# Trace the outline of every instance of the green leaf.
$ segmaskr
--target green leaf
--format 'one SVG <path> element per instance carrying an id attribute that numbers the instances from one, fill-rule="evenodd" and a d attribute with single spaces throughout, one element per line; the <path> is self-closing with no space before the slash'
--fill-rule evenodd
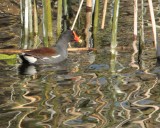
<path id="1" fill-rule="evenodd" d="M 10 55 L 4 54 L 0 54 L 0 60 L 12 59 L 16 59 L 17 57 L 17 55 L 16 54 Z"/>

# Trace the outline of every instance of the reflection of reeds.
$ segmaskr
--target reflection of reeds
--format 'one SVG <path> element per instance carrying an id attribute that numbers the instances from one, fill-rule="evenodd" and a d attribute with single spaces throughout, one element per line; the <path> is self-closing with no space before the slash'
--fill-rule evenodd
<path id="1" fill-rule="evenodd" d="M 159 106 L 158 105 L 154 105 L 150 104 L 152 105 L 148 104 L 141 104 L 138 102 L 144 101 L 150 98 L 151 96 L 151 90 L 156 87 L 158 80 L 158 79 L 157 77 L 154 81 L 152 86 L 149 86 L 149 87 L 144 95 L 145 97 L 139 100 L 135 100 L 137 101 L 133 102 L 133 106 L 134 105 L 140 108 L 153 108 L 153 111 L 148 114 L 145 114 L 145 111 L 141 110 L 139 111 L 144 115 L 148 115 L 143 119 L 140 118 L 140 117 L 132 123 L 138 124 L 142 127 L 145 127 L 145 124 L 149 125 L 153 125 L 146 122 L 148 121 L 148 120 L 154 117 L 152 116 L 159 110 Z M 148 73 L 146 70 L 145 73 L 150 75 L 154 75 L 155 74 Z"/>
<path id="2" fill-rule="evenodd" d="M 158 58 L 160 55 L 160 44 L 157 42 L 157 38 L 156 25 L 154 13 L 152 0 L 148 0 L 150 12 L 151 19 L 152 25 L 153 34 L 155 47 L 156 49 L 156 54 Z"/>

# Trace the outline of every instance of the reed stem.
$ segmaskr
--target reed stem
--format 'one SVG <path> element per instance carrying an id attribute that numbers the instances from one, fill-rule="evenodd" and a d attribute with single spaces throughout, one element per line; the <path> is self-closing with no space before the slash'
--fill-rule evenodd
<path id="1" fill-rule="evenodd" d="M 29 10 L 29 12 L 28 16 L 29 22 L 28 21 L 29 25 L 29 35 L 28 48 L 31 48 L 33 44 L 33 20 L 32 15 L 33 17 L 32 12 L 32 5 L 31 0 L 29 0 L 28 6 Z"/>
<path id="2" fill-rule="evenodd" d="M 61 22 L 62 24 L 62 0 L 58 0 L 58 5 L 57 18 L 57 37 L 59 37 L 61 33 L 62 27 Z"/>
<path id="3" fill-rule="evenodd" d="M 29 0 L 25 0 L 25 6 L 24 19 L 24 43 L 23 48 L 26 49 L 27 49 L 28 45 L 28 38 L 29 34 L 28 36 L 29 30 Z"/>
<path id="4" fill-rule="evenodd" d="M 138 4 L 137 0 L 134 0 L 134 41 L 137 40 L 137 27 L 138 25 L 137 26 L 138 22 L 137 24 L 138 11 Z"/>
<path id="5" fill-rule="evenodd" d="M 144 43 L 144 0 L 141 0 L 141 41 L 143 45 Z"/>
<path id="6" fill-rule="evenodd" d="M 49 46 L 48 41 L 48 23 L 47 18 L 48 20 L 47 16 L 48 17 L 47 15 L 47 11 L 46 0 L 42 0 L 43 8 L 43 36 L 44 46 L 48 47 Z"/>
<path id="7" fill-rule="evenodd" d="M 34 41 L 33 48 L 36 48 L 37 47 L 39 43 L 38 38 L 38 20 L 37 9 L 37 5 L 36 0 L 34 0 L 33 9 L 34 18 L 33 16 L 34 31 L 33 29 L 34 33 Z"/>
<path id="8" fill-rule="evenodd" d="M 108 0 L 105 0 L 104 2 L 103 13 L 102 20 L 101 29 L 104 29 L 105 22 L 107 10 L 107 6 Z"/>
<path id="9" fill-rule="evenodd" d="M 85 32 L 85 37 L 86 47 L 89 48 L 90 46 L 91 30 L 90 32 L 90 30 L 92 23 L 92 1 L 91 0 L 87 0 L 86 3 L 86 19 Z"/>
<path id="10" fill-rule="evenodd" d="M 152 0 L 148 0 L 150 12 L 151 19 L 152 25 L 153 34 L 155 47 L 156 48 L 156 52 L 157 56 L 160 56 L 160 47 L 158 43 L 157 42 L 157 38 L 156 25 L 154 13 Z"/>
<path id="11" fill-rule="evenodd" d="M 111 45 L 111 48 L 116 48 L 117 44 L 117 31 L 118 23 L 119 9 L 120 0 L 115 0 L 114 5 L 114 11 L 113 18 L 112 31 Z"/>
<path id="12" fill-rule="evenodd" d="M 25 2 L 22 0 L 20 0 L 20 4 L 21 16 L 21 27 L 22 25 L 21 30 L 21 42 L 20 45 L 22 49 L 24 45 L 24 10 Z"/>
<path id="13" fill-rule="evenodd" d="M 53 36 L 52 23 L 52 16 L 51 12 L 52 14 L 51 5 L 51 0 L 47 0 L 46 3 L 47 14 L 47 18 L 48 32 L 48 40 L 50 45 L 52 45 L 51 42 L 53 42 Z"/>
<path id="14" fill-rule="evenodd" d="M 68 7 L 67 0 L 63 0 L 63 18 L 64 16 L 63 21 L 63 28 L 65 32 L 67 30 L 67 26 L 68 14 Z"/>
<path id="15" fill-rule="evenodd" d="M 79 6 L 79 8 L 77 12 L 76 16 L 72 25 L 71 29 L 72 31 L 74 27 L 78 17 L 83 4 L 84 0 L 81 0 L 81 2 Z"/>
<path id="16" fill-rule="evenodd" d="M 94 35 L 97 31 L 98 26 L 99 14 L 99 0 L 96 0 L 94 14 L 94 25 L 93 23 L 94 31 Z"/>

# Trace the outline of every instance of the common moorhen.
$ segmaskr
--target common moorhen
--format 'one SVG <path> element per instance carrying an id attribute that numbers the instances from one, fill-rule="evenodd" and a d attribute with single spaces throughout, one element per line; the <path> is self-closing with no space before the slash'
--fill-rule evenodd
<path id="1" fill-rule="evenodd" d="M 71 30 L 68 30 L 63 33 L 62 33 L 55 46 L 54 48 L 54 46 L 50 48 L 46 47 L 44 47 L 27 51 L 21 54 L 20 57 L 21 58 L 23 63 L 33 64 L 42 63 L 50 64 L 51 63 L 58 63 L 66 59 L 68 55 L 68 50 L 67 52 L 68 44 L 68 43 L 73 41 L 78 42 L 80 41 L 80 39 L 75 32 Z"/>

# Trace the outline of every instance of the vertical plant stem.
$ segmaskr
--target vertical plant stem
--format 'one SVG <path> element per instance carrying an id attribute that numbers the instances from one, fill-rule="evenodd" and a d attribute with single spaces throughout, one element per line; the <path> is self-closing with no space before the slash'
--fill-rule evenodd
<path id="1" fill-rule="evenodd" d="M 63 14 L 64 20 L 63 18 L 64 23 L 63 21 L 63 28 L 65 32 L 67 30 L 67 26 L 68 14 L 68 7 L 67 2 L 68 4 L 67 0 L 63 0 Z"/>
<path id="2" fill-rule="evenodd" d="M 95 9 L 96 0 L 92 0 L 92 15 L 94 13 Z"/>
<path id="3" fill-rule="evenodd" d="M 28 43 L 28 48 L 32 47 L 30 46 L 34 44 L 32 44 L 33 42 L 33 25 L 32 12 L 32 5 L 31 0 L 29 0 L 29 4 L 28 2 L 29 6 L 28 4 L 29 8 L 29 13 L 28 17 L 29 21 L 29 43 L 28 41 L 29 45 Z"/>
<path id="4" fill-rule="evenodd" d="M 144 43 L 144 0 L 141 0 L 141 41 L 143 45 Z"/>
<path id="5" fill-rule="evenodd" d="M 79 15 L 77 19 L 78 20 L 77 27 L 79 29 L 81 29 L 82 21 L 81 23 L 82 16 L 79 12 Z M 78 0 L 78 5 L 80 5 L 81 1 L 82 0 Z"/>
<path id="6" fill-rule="evenodd" d="M 28 37 L 29 27 L 29 23 L 28 18 L 29 20 L 28 16 L 29 12 L 29 6 L 28 8 L 29 4 L 29 0 L 25 0 L 25 11 L 24 16 L 25 14 L 24 19 L 24 34 L 25 32 L 24 37 L 24 44 L 23 48 L 26 49 L 27 49 L 28 45 Z"/>
<path id="7" fill-rule="evenodd" d="M 109 27 L 109 30 L 112 30 L 113 22 L 114 9 L 114 0 L 111 2 L 110 2 L 109 6 L 111 7 L 110 12 Z"/>
<path id="8" fill-rule="evenodd" d="M 48 23 L 47 19 L 48 15 L 47 17 L 47 11 L 46 0 L 42 0 L 43 8 L 43 34 L 44 46 L 48 47 Z"/>
<path id="9" fill-rule="evenodd" d="M 96 42 L 97 36 L 96 37 L 97 33 L 98 24 L 99 16 L 99 0 L 96 0 L 94 13 L 94 17 L 93 28 L 93 33 L 94 43 L 95 41 L 94 46 L 96 47 L 99 45 L 96 43 L 97 41 Z"/>
<path id="10" fill-rule="evenodd" d="M 33 18 L 34 24 L 34 45 L 33 46 L 34 48 L 37 47 L 39 42 L 38 41 L 38 18 L 37 9 L 37 5 L 36 0 L 34 0 L 34 4 L 33 9 L 34 7 L 33 13 L 34 11 L 34 18 L 33 16 L 34 20 Z"/>
<path id="11" fill-rule="evenodd" d="M 85 33 L 85 37 L 86 47 L 89 48 L 90 46 L 89 47 L 90 43 L 91 34 L 90 30 L 92 23 L 92 1 L 91 0 L 87 0 L 86 3 L 86 20 Z"/>
<path id="12" fill-rule="evenodd" d="M 21 25 L 25 24 L 24 23 L 23 16 L 24 18 L 23 14 L 24 10 L 24 1 L 22 0 L 20 0 L 20 8 L 21 12 L 20 10 L 21 14 Z"/>
<path id="13" fill-rule="evenodd" d="M 59 37 L 61 33 L 62 25 L 61 26 L 62 20 L 62 0 L 58 0 L 58 5 L 57 18 L 57 36 Z"/>
<path id="14" fill-rule="evenodd" d="M 160 56 L 160 44 L 158 43 L 157 42 L 157 38 L 156 25 L 154 14 L 153 5 L 152 0 L 148 0 L 150 12 L 151 19 L 152 25 L 153 34 L 154 38 L 154 42 L 156 50 L 157 57 Z"/>
<path id="15" fill-rule="evenodd" d="M 48 40 L 50 45 L 53 40 L 53 36 L 52 25 L 52 16 L 51 11 L 52 13 L 51 6 L 51 0 L 46 0 L 46 4 L 47 16 L 48 32 Z"/>
<path id="16" fill-rule="evenodd" d="M 101 29 L 104 29 L 105 20 L 106 18 L 107 6 L 108 0 L 104 0 L 104 2 L 103 13 L 102 20 Z"/>
<path id="17" fill-rule="evenodd" d="M 63 5 L 64 9 L 63 7 L 64 13 L 65 17 L 68 13 L 68 11 L 67 7 L 68 9 L 67 0 L 63 0 Z"/>
<path id="18" fill-rule="evenodd" d="M 137 24 L 138 10 L 138 4 L 137 0 L 134 0 L 134 40 L 137 40 Z"/>
<path id="19" fill-rule="evenodd" d="M 20 4 L 21 16 L 21 27 L 22 25 L 21 30 L 21 44 L 20 45 L 22 49 L 24 45 L 24 4 L 25 4 L 23 0 L 20 0 Z"/>
<path id="20" fill-rule="evenodd" d="M 118 23 L 119 9 L 120 0 L 115 0 L 114 5 L 114 13 L 113 18 L 112 31 L 112 35 L 111 44 L 111 48 L 115 48 L 117 45 L 117 31 Z"/>
<path id="21" fill-rule="evenodd" d="M 94 17 L 94 26 L 93 24 L 94 28 L 94 33 L 98 32 L 97 31 L 98 24 L 99 16 L 98 18 L 99 14 L 99 0 L 96 0 L 95 6 Z"/>
<path id="22" fill-rule="evenodd" d="M 72 31 L 74 27 L 78 17 L 83 4 L 84 0 L 81 0 L 81 2 L 79 6 L 79 8 L 76 15 L 75 19 L 71 28 Z"/>

